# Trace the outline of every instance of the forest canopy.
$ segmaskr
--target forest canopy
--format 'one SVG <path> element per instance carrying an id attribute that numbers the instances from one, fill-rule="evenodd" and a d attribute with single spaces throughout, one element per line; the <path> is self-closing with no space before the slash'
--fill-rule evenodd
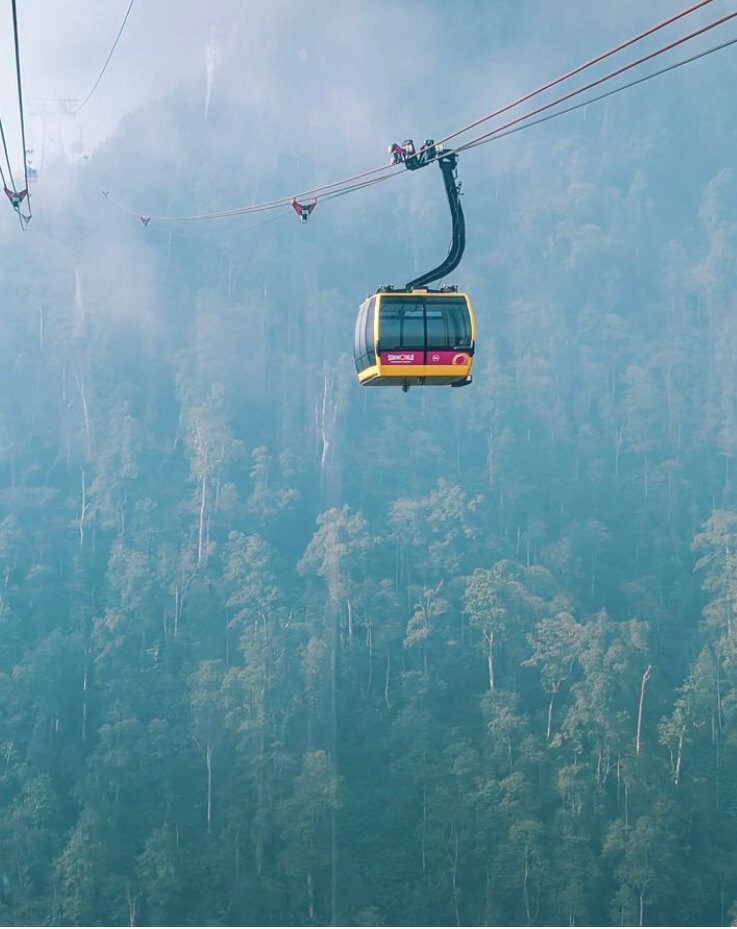
<path id="1" fill-rule="evenodd" d="M 252 199 L 327 170 L 315 136 L 301 149 L 277 112 L 214 95 L 205 118 L 199 88 L 185 87 L 133 113 L 86 162 L 52 162 L 36 186 L 34 223 L 22 237 L 8 219 L 0 229 L 0 921 L 9 925 L 584 925 L 727 925 L 737 914 L 737 463 L 737 248 L 735 130 L 718 105 L 737 65 L 728 57 L 460 158 L 470 246 L 456 277 L 473 296 L 479 326 L 473 384 L 464 389 L 367 390 L 355 383 L 351 354 L 354 313 L 367 292 L 394 275 L 396 284 L 441 255 L 447 230 L 440 176 L 431 170 L 319 207 L 303 227 L 293 215 L 260 227 L 247 217 L 199 227 L 150 223 L 117 213 L 96 191 L 111 176 L 140 202 L 171 211 Z M 442 126 L 456 118 L 441 99 Z M 265 157 L 280 132 L 288 141 Z"/>

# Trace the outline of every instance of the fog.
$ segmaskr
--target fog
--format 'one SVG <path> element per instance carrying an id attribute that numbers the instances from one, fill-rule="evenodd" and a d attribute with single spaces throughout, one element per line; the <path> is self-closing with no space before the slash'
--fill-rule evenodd
<path id="1" fill-rule="evenodd" d="M 36 1 L 18 4 L 30 164 L 39 171 L 26 231 L 7 202 L 0 211 L 0 923 L 15 925 L 728 925 L 737 914 L 735 604 L 737 389 L 734 47 L 572 113 L 459 154 L 468 248 L 451 281 L 470 293 L 478 320 L 472 384 L 464 389 L 359 387 L 351 358 L 356 307 L 381 283 L 400 284 L 437 263 L 447 251 L 450 219 L 438 170 L 400 171 L 390 181 L 318 205 L 304 225 L 290 209 L 192 222 L 171 218 L 280 199 L 385 164 L 388 142 L 444 136 L 677 11 L 676 0 L 435 2 L 137 2 L 99 87 L 79 113 L 62 112 L 56 100 L 82 101 L 98 77 L 128 4 Z M 0 16 L 0 110 L 16 178 L 23 172 L 8 8 Z M 731 10 L 718 0 L 586 75 L 589 80 Z M 737 35 L 731 23 L 629 75 L 638 76 Z"/>

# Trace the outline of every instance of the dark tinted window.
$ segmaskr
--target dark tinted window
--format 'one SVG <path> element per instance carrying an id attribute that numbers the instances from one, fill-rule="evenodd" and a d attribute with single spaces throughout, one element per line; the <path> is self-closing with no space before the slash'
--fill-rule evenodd
<path id="1" fill-rule="evenodd" d="M 381 297 L 380 340 L 382 350 L 413 349 L 450 349 L 470 346 L 471 338 L 470 316 L 465 298 L 449 295 L 428 295 L 424 300 L 407 297 L 391 296 Z"/>
<path id="2" fill-rule="evenodd" d="M 369 357 L 373 356 L 375 348 L 374 341 L 374 312 L 376 304 L 376 296 L 369 303 L 366 317 L 365 330 L 365 340 L 366 352 Z"/>
<path id="3" fill-rule="evenodd" d="M 440 349 L 448 347 L 448 331 L 446 321 L 446 314 L 443 309 L 428 304 L 426 312 L 427 338 L 427 345 L 428 349 Z"/>
<path id="4" fill-rule="evenodd" d="M 380 315 L 380 344 L 381 350 L 392 350 L 402 348 L 424 348 L 424 322 L 422 301 L 398 297 L 383 297 L 381 302 Z"/>
<path id="5" fill-rule="evenodd" d="M 380 346 L 382 350 L 389 350 L 399 348 L 401 344 L 401 311 L 399 306 L 387 306 L 382 302 L 380 313 Z"/>
<path id="6" fill-rule="evenodd" d="M 454 298 L 448 300 L 443 307 L 448 333 L 448 343 L 450 348 L 469 346 L 471 342 L 471 335 L 470 316 L 465 299 Z"/>
<path id="7" fill-rule="evenodd" d="M 402 348 L 424 348 L 424 324 L 423 311 L 421 306 L 414 307 L 405 309 L 403 314 L 402 337 Z"/>

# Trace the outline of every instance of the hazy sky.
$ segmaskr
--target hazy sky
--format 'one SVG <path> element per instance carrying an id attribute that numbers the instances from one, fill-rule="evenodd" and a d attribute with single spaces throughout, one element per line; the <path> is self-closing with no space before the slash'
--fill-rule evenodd
<path id="1" fill-rule="evenodd" d="M 437 102 L 439 112 L 457 111 L 450 124 L 435 127 L 436 134 L 485 111 L 511 95 L 524 90 L 684 6 L 684 0 L 520 0 L 463 0 L 454 3 L 386 0 L 176 0 L 137 0 L 119 47 L 94 97 L 78 116 L 79 131 L 70 119 L 63 122 L 67 141 L 81 135 L 87 153 L 114 132 L 122 116 L 187 82 L 200 81 L 204 106 L 207 82 L 208 44 L 214 72 L 213 99 L 225 92 L 245 101 L 263 101 L 286 119 L 329 130 L 336 120 L 358 137 L 393 128 L 394 120 L 407 122 L 403 102 L 410 99 L 416 122 L 406 133 L 422 131 Z M 19 7 L 23 67 L 30 147 L 41 149 L 41 126 L 34 101 L 44 98 L 83 98 L 96 78 L 125 12 L 128 0 L 21 0 Z M 17 114 L 12 59 L 9 2 L 3 0 L 0 24 L 0 109 L 14 151 Z M 684 22 L 692 29 L 726 11 L 724 0 L 718 0 Z M 376 138 L 377 152 L 390 139 Z"/>

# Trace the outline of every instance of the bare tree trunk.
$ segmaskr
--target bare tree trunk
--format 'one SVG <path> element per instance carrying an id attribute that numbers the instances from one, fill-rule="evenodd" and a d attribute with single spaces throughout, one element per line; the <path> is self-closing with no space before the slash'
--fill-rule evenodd
<path id="1" fill-rule="evenodd" d="M 82 405 L 86 444 L 86 458 L 89 462 L 91 458 L 91 431 L 89 413 L 84 382 L 83 378 L 77 374 L 76 379 Z"/>
<path id="2" fill-rule="evenodd" d="M 454 829 L 454 849 L 452 861 L 452 894 L 454 905 L 454 909 L 457 927 L 461 925 L 459 900 L 460 902 L 460 893 L 457 882 L 458 870 L 458 837 Z"/>
<path id="3" fill-rule="evenodd" d="M 138 894 L 132 896 L 129 885 L 126 890 L 129 914 L 129 923 L 130 927 L 136 927 L 136 915 Z"/>
<path id="4" fill-rule="evenodd" d="M 263 873 L 264 844 L 263 825 L 265 818 L 264 810 L 267 806 L 267 763 L 266 759 L 267 737 L 265 725 L 261 724 L 259 745 L 260 757 L 257 792 L 257 806 L 255 840 L 255 853 L 257 874 L 260 879 Z"/>
<path id="5" fill-rule="evenodd" d="M 351 603 L 349 597 L 347 599 L 347 612 L 348 634 L 348 645 L 350 650 L 352 648 L 353 634 L 352 610 Z"/>
<path id="6" fill-rule="evenodd" d="M 83 680 L 82 717 L 82 722 L 81 733 L 82 743 L 86 745 L 87 737 L 87 702 L 88 680 L 88 670 L 85 662 Z"/>
<path id="7" fill-rule="evenodd" d="M 199 517 L 198 546 L 197 566 L 201 564 L 203 558 L 204 544 L 205 517 L 206 509 L 206 496 L 207 480 L 206 473 L 203 472 L 201 480 L 201 499 Z"/>
<path id="8" fill-rule="evenodd" d="M 315 914 L 314 895 L 314 891 L 312 871 L 310 870 L 307 875 L 308 908 L 308 915 L 311 923 L 314 919 Z"/>
<path id="9" fill-rule="evenodd" d="M 178 416 L 178 420 L 174 438 L 171 451 L 175 452 L 178 446 L 180 433 L 182 424 L 183 414 L 181 407 L 180 407 Z"/>
<path id="10" fill-rule="evenodd" d="M 367 692 L 370 693 L 372 688 L 373 668 L 373 622 L 370 616 L 368 620 L 367 631 L 368 661 L 368 673 Z"/>
<path id="11" fill-rule="evenodd" d="M 390 653 L 387 653 L 386 669 L 386 673 L 384 695 L 385 703 L 388 709 L 391 705 L 389 699 L 390 671 Z"/>
<path id="12" fill-rule="evenodd" d="M 177 585 L 175 589 L 175 599 L 174 632 L 175 639 L 178 634 L 179 628 L 183 614 L 183 609 L 186 595 L 199 570 L 199 562 L 195 567 L 192 573 L 182 585 Z"/>
<path id="13" fill-rule="evenodd" d="M 645 689 L 651 673 L 652 665 L 649 664 L 645 670 L 642 677 L 641 684 L 638 711 L 636 738 L 636 757 L 639 757 L 641 748 L 641 731 Z"/>
<path id="14" fill-rule="evenodd" d="M 330 446 L 328 415 L 328 394 L 330 386 L 330 379 L 326 370 L 324 376 L 322 398 L 320 420 L 320 431 L 322 443 L 322 449 L 320 467 L 321 474 L 324 469 L 327 462 Z"/>
<path id="15" fill-rule="evenodd" d="M 83 545 L 84 541 L 85 521 L 87 512 L 91 505 L 87 502 L 86 489 L 86 476 L 84 468 L 80 468 L 81 474 L 81 503 L 79 521 L 79 543 L 80 549 Z"/>
<path id="16" fill-rule="evenodd" d="M 427 812 L 426 789 L 423 785 L 422 798 L 422 820 L 421 843 L 421 869 L 424 874 L 426 870 L 426 828 Z"/>
<path id="17" fill-rule="evenodd" d="M 495 689 L 494 656 L 494 644 L 495 630 L 485 630 L 484 633 L 488 648 L 487 653 L 487 658 L 489 685 L 490 692 Z"/>
<path id="18" fill-rule="evenodd" d="M 644 890 L 641 890 L 639 896 L 639 925 L 641 928 L 644 924 Z"/>
<path id="19" fill-rule="evenodd" d="M 490 874 L 487 867 L 485 878 L 484 899 L 484 922 L 483 924 L 487 926 L 492 924 L 491 918 L 493 894 L 493 887 Z"/>
<path id="20" fill-rule="evenodd" d="M 680 775 L 685 728 L 686 727 L 682 727 L 679 736 L 678 746 L 676 760 L 674 782 L 675 786 L 678 787 L 680 779 Z"/>
<path id="21" fill-rule="evenodd" d="M 207 833 L 211 834 L 212 812 L 212 747 L 208 738 L 206 749 L 207 783 Z"/>
<path id="22" fill-rule="evenodd" d="M 546 736 L 546 740 L 549 741 L 551 737 L 553 710 L 554 702 L 557 690 L 553 690 L 551 694 L 548 708 L 547 721 Z"/>
<path id="23" fill-rule="evenodd" d="M 649 463 L 647 454 L 646 452 L 644 462 L 644 494 L 646 498 L 649 496 Z"/>

